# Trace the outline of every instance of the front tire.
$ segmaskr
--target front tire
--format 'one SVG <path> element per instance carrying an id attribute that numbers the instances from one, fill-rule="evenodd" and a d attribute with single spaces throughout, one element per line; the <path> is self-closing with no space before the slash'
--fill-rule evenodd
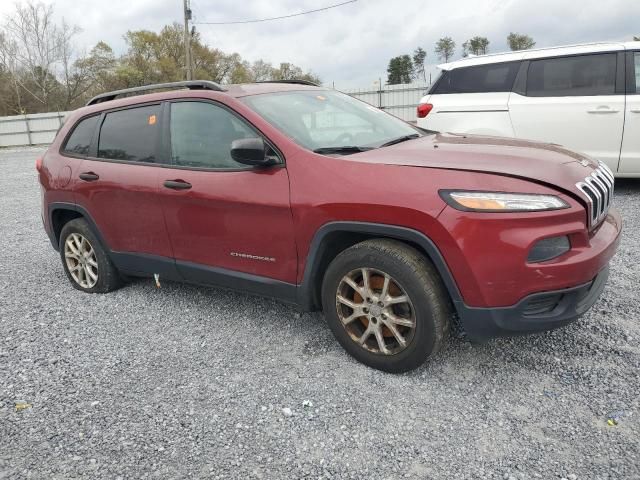
<path id="1" fill-rule="evenodd" d="M 405 372 L 417 368 L 440 349 L 447 335 L 452 312 L 448 295 L 434 266 L 415 249 L 398 241 L 386 239 L 376 239 L 362 242 L 340 253 L 330 264 L 323 279 L 322 294 L 323 310 L 330 328 L 339 342 L 354 358 L 371 367 L 391 373 Z"/>
<path id="2" fill-rule="evenodd" d="M 93 233 L 84 219 L 74 219 L 63 226 L 60 236 L 60 245 L 59 249 L 64 270 L 72 285 L 77 289 L 87 293 L 105 293 L 121 287 L 121 281 L 117 270 L 113 265 L 101 243 Z"/>

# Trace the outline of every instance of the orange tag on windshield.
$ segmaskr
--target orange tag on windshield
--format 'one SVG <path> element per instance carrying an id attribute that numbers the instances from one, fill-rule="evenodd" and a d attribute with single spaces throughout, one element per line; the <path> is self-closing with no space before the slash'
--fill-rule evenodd
<path id="1" fill-rule="evenodd" d="M 155 125 L 157 120 L 156 115 L 150 115 L 148 118 L 148 124 L 151 125 Z"/>

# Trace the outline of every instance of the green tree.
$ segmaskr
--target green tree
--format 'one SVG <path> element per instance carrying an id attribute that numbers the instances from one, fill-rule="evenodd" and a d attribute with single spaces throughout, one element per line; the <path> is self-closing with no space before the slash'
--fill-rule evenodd
<path id="1" fill-rule="evenodd" d="M 440 60 L 444 60 L 445 64 L 452 57 L 455 51 L 456 44 L 451 37 L 443 37 L 436 42 L 435 51 L 436 54 Z"/>
<path id="2" fill-rule="evenodd" d="M 320 79 L 316 76 L 310 72 L 305 73 L 301 68 L 297 66 L 290 63 L 281 63 L 279 67 L 274 69 L 272 75 L 272 80 L 304 80 L 320 84 Z"/>
<path id="3" fill-rule="evenodd" d="M 147 30 L 128 31 L 124 36 L 127 48 L 122 56 L 116 57 L 110 46 L 101 41 L 88 52 L 78 52 L 73 41 L 80 29 L 63 21 L 56 22 L 52 7 L 33 0 L 26 0 L 16 5 L 15 11 L 0 21 L 0 115 L 44 112 L 77 108 L 92 96 L 100 92 L 149 84 L 184 80 L 186 73 L 183 27 L 177 23 L 165 26 L 158 32 Z M 227 53 L 205 44 L 197 32 L 193 32 L 191 42 L 194 78 L 225 83 L 237 83 L 277 79 L 301 79 L 321 83 L 316 75 L 290 63 L 284 62 L 277 68 L 261 60 L 251 63 L 245 60 L 237 53 Z"/>
<path id="4" fill-rule="evenodd" d="M 388 75 L 387 82 L 389 85 L 410 83 L 413 75 L 413 67 L 412 58 L 408 55 L 402 55 L 392 58 L 389 62 L 387 70 Z"/>
<path id="5" fill-rule="evenodd" d="M 413 73 L 415 79 L 419 79 L 426 82 L 425 61 L 427 56 L 427 52 L 423 48 L 419 47 L 414 51 L 412 58 L 413 64 Z"/>
<path id="6" fill-rule="evenodd" d="M 488 46 L 490 42 L 486 37 L 475 36 L 463 43 L 463 56 L 466 57 L 470 54 L 477 55 L 483 55 L 488 53 Z"/>
<path id="7" fill-rule="evenodd" d="M 515 51 L 520 50 L 524 50 L 529 49 L 534 47 L 536 43 L 529 35 L 512 32 L 507 36 L 507 42 L 509 46 L 510 50 Z"/>

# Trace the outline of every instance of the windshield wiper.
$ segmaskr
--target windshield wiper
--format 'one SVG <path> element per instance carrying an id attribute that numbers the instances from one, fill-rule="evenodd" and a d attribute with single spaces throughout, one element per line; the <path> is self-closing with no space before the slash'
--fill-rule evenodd
<path id="1" fill-rule="evenodd" d="M 313 150 L 314 153 L 325 154 L 349 154 L 362 152 L 374 149 L 372 147 L 350 146 L 336 146 L 334 147 L 324 147 L 318 148 Z"/>
<path id="2" fill-rule="evenodd" d="M 421 135 L 417 133 L 414 134 L 406 135 L 389 141 L 381 145 L 380 144 L 380 148 L 389 146 L 397 144 L 406 141 L 414 139 L 419 138 Z"/>

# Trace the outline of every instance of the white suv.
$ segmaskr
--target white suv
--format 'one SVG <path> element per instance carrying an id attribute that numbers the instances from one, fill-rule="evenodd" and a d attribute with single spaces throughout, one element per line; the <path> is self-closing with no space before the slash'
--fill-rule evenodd
<path id="1" fill-rule="evenodd" d="M 558 144 L 605 162 L 618 177 L 640 177 L 640 42 L 593 44 L 512 52 L 467 58 L 438 66 L 443 71 L 417 108 L 419 127 L 437 131 L 514 137 Z"/>

